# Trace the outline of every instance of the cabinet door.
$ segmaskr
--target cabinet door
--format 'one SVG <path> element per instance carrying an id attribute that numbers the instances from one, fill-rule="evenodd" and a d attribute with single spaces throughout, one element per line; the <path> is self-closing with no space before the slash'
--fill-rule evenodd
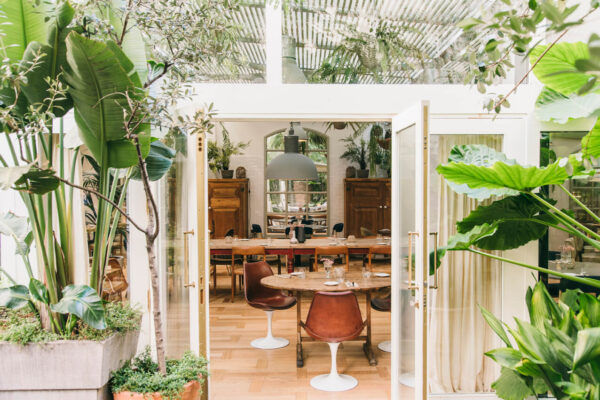
<path id="1" fill-rule="evenodd" d="M 348 217 L 349 225 L 347 234 L 361 237 L 360 230 L 361 227 L 367 228 L 375 234 L 379 228 L 379 217 L 382 206 L 380 199 L 379 186 L 378 182 L 352 182 L 348 188 L 350 192 L 348 195 L 350 200 Z"/>
<path id="2" fill-rule="evenodd" d="M 391 181 L 381 182 L 381 194 L 382 196 L 381 203 L 383 207 L 380 214 L 380 229 L 391 229 L 391 222 L 392 218 L 391 211 Z"/>
<path id="3" fill-rule="evenodd" d="M 244 232 L 239 232 L 240 221 L 242 220 L 242 208 L 241 185 L 223 185 L 219 184 L 211 186 L 209 193 L 209 219 L 211 234 L 211 238 L 223 238 L 230 229 L 234 229 L 235 235 L 244 235 Z"/>

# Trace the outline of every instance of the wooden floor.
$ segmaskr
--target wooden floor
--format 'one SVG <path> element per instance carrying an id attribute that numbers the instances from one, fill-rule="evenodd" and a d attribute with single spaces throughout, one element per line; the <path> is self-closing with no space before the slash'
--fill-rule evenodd
<path id="1" fill-rule="evenodd" d="M 380 341 L 389 340 L 390 330 L 390 313 L 372 311 L 373 346 L 378 362 L 378 366 L 370 366 L 363 352 L 361 342 L 344 342 L 337 354 L 338 371 L 356 377 L 359 386 L 350 391 L 335 393 L 322 392 L 312 388 L 309 382 L 313 376 L 330 372 L 330 354 L 328 345 L 323 342 L 311 342 L 303 344 L 305 363 L 303 368 L 296 368 L 296 308 L 274 312 L 273 331 L 275 336 L 287 338 L 291 344 L 284 348 L 273 350 L 262 350 L 251 347 L 250 343 L 253 339 L 266 336 L 267 318 L 264 312 L 247 305 L 239 291 L 234 302 L 230 302 L 230 277 L 226 275 L 225 266 L 219 266 L 217 294 L 210 297 L 210 319 L 211 357 L 210 370 L 211 400 L 269 400 L 360 399 L 377 400 L 390 398 L 390 353 L 381 352 L 376 346 Z M 302 305 L 303 319 L 308 311 L 310 301 L 305 294 Z M 359 303 L 365 319 L 365 297 L 359 294 Z M 361 262 L 353 262 L 352 269 L 360 270 Z"/>

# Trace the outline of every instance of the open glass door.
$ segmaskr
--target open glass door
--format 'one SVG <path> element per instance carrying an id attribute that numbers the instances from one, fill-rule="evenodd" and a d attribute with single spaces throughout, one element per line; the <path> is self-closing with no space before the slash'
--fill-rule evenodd
<path id="1" fill-rule="evenodd" d="M 392 243 L 393 252 L 392 261 L 392 362 L 391 375 L 393 399 L 425 399 L 427 392 L 427 372 L 426 307 L 426 291 L 428 247 L 427 217 L 428 159 L 429 103 L 422 101 L 392 119 Z"/>
<path id="2" fill-rule="evenodd" d="M 197 188 L 189 182 L 195 182 L 196 172 L 196 136 L 174 135 L 170 134 L 164 139 L 170 147 L 178 150 L 172 166 L 165 177 L 160 181 L 158 198 L 160 210 L 161 226 L 159 253 L 159 258 L 163 275 L 163 293 L 167 293 L 163 300 L 166 330 L 166 350 L 168 358 L 181 357 L 185 351 L 191 350 L 197 353 L 199 346 L 199 310 L 198 295 L 203 292 L 198 274 L 197 208 L 191 205 L 196 204 Z"/>

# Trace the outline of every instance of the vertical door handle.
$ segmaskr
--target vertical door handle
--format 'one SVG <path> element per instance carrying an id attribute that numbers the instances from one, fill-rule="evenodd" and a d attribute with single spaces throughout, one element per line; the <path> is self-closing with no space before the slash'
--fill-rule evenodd
<path id="1" fill-rule="evenodd" d="M 185 280 L 184 287 L 186 288 L 195 287 L 195 282 L 190 282 L 189 275 L 189 250 L 188 235 L 193 235 L 195 231 L 192 230 L 183 232 L 184 244 L 184 282 Z"/>
<path id="2" fill-rule="evenodd" d="M 413 253 L 412 251 L 413 247 L 413 237 L 418 237 L 420 233 L 416 232 L 408 232 L 408 261 L 407 259 L 408 265 L 408 289 L 418 289 L 418 285 L 416 285 L 416 276 L 413 280 L 413 259 L 412 261 Z M 416 275 L 416 270 L 414 274 Z"/>
<path id="3" fill-rule="evenodd" d="M 437 266 L 438 260 L 438 232 L 431 232 L 430 235 L 434 237 L 434 250 L 433 257 L 434 279 L 434 284 L 430 286 L 428 287 L 432 289 L 437 289 L 438 287 L 438 270 Z"/>

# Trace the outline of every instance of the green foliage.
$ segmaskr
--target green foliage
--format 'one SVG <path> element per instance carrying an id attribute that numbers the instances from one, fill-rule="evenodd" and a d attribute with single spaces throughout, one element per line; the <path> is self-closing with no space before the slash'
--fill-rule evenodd
<path id="1" fill-rule="evenodd" d="M 353 136 L 351 135 L 341 140 L 345 143 L 346 150 L 341 156 L 342 159 L 345 159 L 351 162 L 358 164 L 360 169 L 363 170 L 367 168 L 367 161 L 369 157 L 366 140 L 364 138 L 360 138 L 359 144 L 357 144 Z"/>
<path id="2" fill-rule="evenodd" d="M 596 117 L 600 116 L 600 93 L 589 93 L 582 96 L 575 94 L 566 96 L 545 86 L 540 93 L 536 102 L 536 115 L 539 120 L 544 121 L 550 121 L 562 124 L 569 122 L 568 120 L 580 118 Z"/>
<path id="3" fill-rule="evenodd" d="M 30 343 L 45 343 L 57 340 L 88 340 L 101 341 L 116 333 L 121 334 L 140 329 L 141 312 L 126 303 L 112 302 L 106 304 L 106 329 L 100 330 L 93 328 L 79 319 L 73 331 L 62 335 L 44 330 L 41 325 L 38 315 L 27 308 L 16 310 L 0 307 L 0 341 L 6 341 L 24 345 Z"/>
<path id="4" fill-rule="evenodd" d="M 159 393 L 165 399 L 171 400 L 180 398 L 184 385 L 192 381 L 202 382 L 204 378 L 208 373 L 206 368 L 207 362 L 204 358 L 195 356 L 190 352 L 186 352 L 180 360 L 167 360 L 167 374 L 163 376 L 159 373 L 157 364 L 152 359 L 150 353 L 150 349 L 146 348 L 144 352 L 139 355 L 131 361 L 127 361 L 122 368 L 112 373 L 110 384 L 112 393 L 116 393 L 127 391 L 138 393 Z"/>
<path id="5" fill-rule="evenodd" d="M 151 143 L 150 151 L 145 160 L 147 173 L 150 181 L 155 181 L 159 180 L 168 172 L 172 165 L 176 155 L 176 151 L 166 146 L 163 142 L 156 140 Z M 141 177 L 139 166 L 135 166 L 132 173 L 131 178 L 140 181 Z"/>
<path id="6" fill-rule="evenodd" d="M 6 26 L 2 30 L 4 36 L 2 39 L 3 44 L 6 48 L 6 55 L 12 63 L 20 61 L 29 43 L 36 41 L 44 44 L 46 40 L 47 23 L 45 19 L 45 12 L 48 7 L 44 4 L 39 4 L 34 0 L 4 0 L 0 2 L 0 14 L 3 18 L 2 24 Z"/>
<path id="7" fill-rule="evenodd" d="M 64 314 L 72 314 L 82 319 L 85 323 L 94 328 L 102 330 L 106 328 L 105 316 L 105 312 L 102 301 L 94 289 L 85 285 L 68 285 L 63 289 L 61 298 L 59 302 L 51 305 L 52 311 Z"/>
<path id="8" fill-rule="evenodd" d="M 530 323 L 516 319 L 517 329 L 507 329 L 518 347 L 512 346 L 501 323 L 483 308 L 482 313 L 488 323 L 509 347 L 489 351 L 485 354 L 502 366 L 501 376 L 492 386 L 500 398 L 514 400 L 522 400 L 530 396 L 551 392 L 553 396 L 559 399 L 567 398 L 578 399 L 595 399 L 600 389 L 599 359 L 600 353 L 600 321 L 597 317 L 596 310 L 600 309 L 600 299 L 580 291 L 567 291 L 558 303 L 554 302 L 543 283 L 539 282 L 529 291 L 526 301 L 530 316 Z"/>
<path id="9" fill-rule="evenodd" d="M 209 140 L 208 143 L 207 154 L 209 165 L 212 171 L 216 173 L 222 170 L 229 170 L 231 156 L 236 155 L 241 155 L 243 154 L 242 150 L 246 149 L 249 145 L 251 141 L 235 143 L 231 141 L 229 133 L 225 128 L 223 124 L 221 124 L 222 136 L 222 143 L 219 147 L 218 141 Z"/>
<path id="10" fill-rule="evenodd" d="M 584 156 L 589 157 L 600 157 L 600 119 L 598 119 L 592 129 L 587 135 L 582 138 L 582 152 Z"/>

